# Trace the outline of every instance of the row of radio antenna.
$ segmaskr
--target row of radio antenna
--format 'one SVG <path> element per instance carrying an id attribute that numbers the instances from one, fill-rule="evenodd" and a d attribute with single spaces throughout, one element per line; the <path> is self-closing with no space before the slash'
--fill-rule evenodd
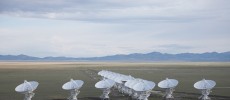
<path id="1" fill-rule="evenodd" d="M 111 88 L 115 88 L 116 89 L 121 93 L 125 95 L 131 96 L 133 100 L 147 100 L 150 95 L 152 90 L 155 86 L 155 83 L 152 81 L 150 81 L 138 78 L 135 78 L 130 75 L 126 75 L 109 71 L 105 70 L 103 70 L 97 73 L 103 78 L 100 81 L 95 84 L 95 87 L 102 90 L 103 91 L 101 96 L 99 97 L 103 100 L 109 99 L 109 93 L 111 92 Z M 209 100 L 211 99 L 207 96 L 210 94 L 212 88 L 216 85 L 215 81 L 211 80 L 207 80 L 203 79 L 195 83 L 194 86 L 197 89 L 201 91 L 201 95 L 198 99 L 205 100 Z M 21 84 L 16 87 L 15 90 L 16 91 L 24 94 L 25 96 L 24 100 L 31 100 L 31 99 L 34 95 L 33 91 L 38 87 L 39 83 L 35 81 L 29 81 L 29 82 L 25 80 L 24 83 Z M 84 82 L 81 80 L 75 80 L 71 79 L 69 82 L 65 83 L 62 87 L 64 90 L 68 90 L 70 91 L 70 95 L 67 100 L 77 100 L 77 96 L 80 92 L 79 89 L 83 86 Z M 170 99 L 174 98 L 173 95 L 173 91 L 175 91 L 175 87 L 177 86 L 179 82 L 175 79 L 169 79 L 167 78 L 158 83 L 158 87 L 159 87 L 165 90 L 165 93 L 163 97 L 166 99 Z"/>

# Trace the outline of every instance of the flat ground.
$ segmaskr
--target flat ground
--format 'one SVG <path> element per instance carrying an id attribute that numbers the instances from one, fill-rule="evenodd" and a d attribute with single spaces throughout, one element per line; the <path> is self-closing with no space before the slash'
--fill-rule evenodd
<path id="1" fill-rule="evenodd" d="M 83 80 L 85 83 L 81 89 L 80 88 L 81 93 L 79 95 L 80 100 L 98 100 L 98 95 L 100 97 L 101 91 L 95 88 L 94 85 L 98 80 L 100 78 L 95 74 L 100 70 L 104 69 L 124 74 L 131 75 L 137 78 L 141 78 L 153 81 L 157 83 L 166 78 L 174 78 L 179 80 L 179 84 L 176 88 L 175 95 L 175 100 L 196 100 L 199 95 L 199 91 L 193 88 L 193 85 L 195 82 L 204 78 L 208 79 L 215 80 L 217 83 L 216 87 L 212 90 L 211 97 L 214 100 L 230 100 L 230 63 L 219 63 L 201 62 L 197 63 L 177 62 L 176 63 L 172 62 L 148 63 L 115 63 L 93 62 L 0 62 L 0 100 L 22 100 L 23 95 L 15 92 L 14 90 L 17 85 L 23 82 L 23 80 L 35 80 L 40 83 L 37 90 L 35 92 L 35 96 L 32 100 L 65 100 L 66 97 L 68 97 L 68 91 L 62 90 L 62 86 L 65 82 L 69 81 L 70 78 Z M 130 97 L 123 96 L 115 90 L 110 94 L 111 100 L 128 100 Z M 161 95 L 160 96 L 162 90 L 156 86 L 149 100 L 162 100 Z M 154 92 L 158 91 L 158 93 Z"/>

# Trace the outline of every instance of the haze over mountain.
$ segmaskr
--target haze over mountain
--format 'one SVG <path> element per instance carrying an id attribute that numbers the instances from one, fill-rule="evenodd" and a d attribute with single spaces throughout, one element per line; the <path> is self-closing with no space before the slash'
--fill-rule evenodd
<path id="1" fill-rule="evenodd" d="M 39 57 L 35 57 L 21 54 L 22 55 L 0 55 L 0 60 L 4 61 L 8 60 L 6 61 L 183 61 L 200 62 L 204 61 L 211 62 L 229 62 L 230 60 L 230 52 L 224 52 L 220 53 L 216 52 L 196 53 L 186 53 L 172 54 L 156 52 L 152 52 L 150 53 L 143 54 L 141 53 L 136 53 L 125 55 L 121 54 L 108 56 L 98 57 L 81 58 L 67 57 L 42 57 L 44 58 Z"/>

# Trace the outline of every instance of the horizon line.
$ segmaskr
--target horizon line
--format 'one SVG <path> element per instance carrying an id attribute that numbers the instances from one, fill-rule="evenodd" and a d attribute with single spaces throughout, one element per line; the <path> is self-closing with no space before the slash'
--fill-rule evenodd
<path id="1" fill-rule="evenodd" d="M 142 53 L 136 53 L 122 54 L 113 54 L 109 55 L 99 56 L 85 57 L 77 57 L 63 56 L 47 56 L 41 57 L 25 54 L 0 54 L 0 56 L 18 56 L 22 55 L 27 56 L 39 58 L 54 57 L 59 57 L 74 58 L 92 58 L 96 57 L 94 58 L 101 57 L 113 56 L 120 55 L 124 55 L 139 54 L 146 54 L 155 53 L 168 54 L 175 55 L 180 54 L 184 54 L 188 53 L 193 54 L 197 54 L 212 53 L 226 53 L 230 52 L 230 51 L 219 52 L 215 51 L 209 51 L 200 53 L 190 52 L 174 53 L 176 54 L 172 53 L 168 53 L 164 52 L 152 51 L 154 52 Z"/>

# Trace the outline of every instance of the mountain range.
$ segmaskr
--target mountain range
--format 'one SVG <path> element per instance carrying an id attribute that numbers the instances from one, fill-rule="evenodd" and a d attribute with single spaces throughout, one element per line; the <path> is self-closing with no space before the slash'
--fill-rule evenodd
<path id="1" fill-rule="evenodd" d="M 216 52 L 196 53 L 186 53 L 172 54 L 156 52 L 153 52 L 144 54 L 140 53 L 136 53 L 124 55 L 123 54 L 117 55 L 106 56 L 100 57 L 93 57 L 83 58 L 65 57 L 35 57 L 21 54 L 19 55 L 0 55 L 0 60 L 3 61 L 148 61 L 152 62 L 157 61 L 182 61 L 201 62 L 230 62 L 230 52 L 224 52 L 220 53 Z"/>

